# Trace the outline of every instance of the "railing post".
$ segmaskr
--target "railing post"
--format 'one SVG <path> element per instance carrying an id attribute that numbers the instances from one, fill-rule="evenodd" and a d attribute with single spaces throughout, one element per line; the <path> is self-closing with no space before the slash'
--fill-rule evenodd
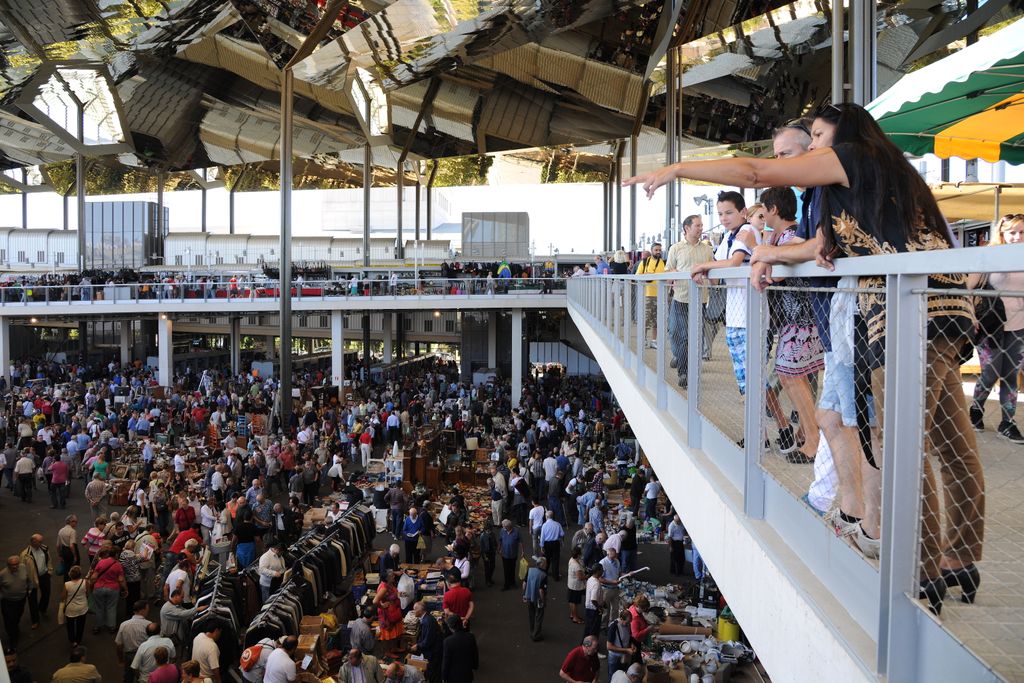
<path id="1" fill-rule="evenodd" d="M 748 279 L 744 281 L 747 296 L 746 386 L 744 427 L 745 451 L 744 498 L 744 509 L 747 516 L 756 519 L 764 519 L 764 496 L 765 488 L 764 473 L 760 466 L 760 457 L 763 446 L 764 431 L 762 426 L 765 398 L 764 361 L 763 345 L 766 338 L 765 332 L 764 299 L 751 285 Z"/>
<path id="2" fill-rule="evenodd" d="M 611 342 L 612 330 L 614 326 L 615 313 L 613 305 L 611 292 L 612 290 L 611 283 L 606 276 L 599 276 L 598 279 L 600 293 L 601 305 L 605 315 L 605 327 L 607 335 Z"/>
<path id="3" fill-rule="evenodd" d="M 608 339 L 612 342 L 611 347 L 619 356 L 617 333 L 618 316 L 614 302 L 615 282 L 605 275 L 602 281 L 604 285 L 605 299 L 605 304 L 609 314 L 608 329 Z"/>
<path id="4" fill-rule="evenodd" d="M 611 325 L 612 337 L 614 341 L 613 348 L 619 357 L 622 358 L 620 332 L 621 328 L 620 323 L 620 307 L 616 306 L 616 294 L 620 285 L 619 281 L 608 278 L 608 304 L 612 317 Z"/>
<path id="5" fill-rule="evenodd" d="M 645 308 L 645 298 L 644 283 L 638 280 L 631 283 L 635 289 L 636 321 L 636 355 L 637 363 L 636 374 L 637 380 L 641 387 L 645 387 L 646 376 L 646 366 L 644 358 L 645 352 L 645 337 L 646 333 Z"/>
<path id="6" fill-rule="evenodd" d="M 655 329 L 657 342 L 656 349 L 656 371 L 657 375 L 656 392 L 656 405 L 659 410 L 667 409 L 666 360 L 666 352 L 670 346 L 666 328 L 668 281 L 664 280 L 654 281 L 657 287 L 656 302 L 656 312 Z"/>
<path id="7" fill-rule="evenodd" d="M 700 380 L 701 374 L 700 370 L 703 354 L 704 313 L 702 300 L 703 290 L 694 280 L 690 279 L 685 282 L 688 289 L 688 314 L 686 324 L 688 328 L 687 339 L 687 440 L 690 447 L 696 449 L 701 448 L 701 432 L 702 424 L 699 411 Z"/>
<path id="8" fill-rule="evenodd" d="M 916 623 L 918 606 L 912 601 L 918 594 L 918 568 L 923 456 L 923 438 L 925 426 L 924 400 L 927 297 L 913 292 L 927 287 L 927 276 L 894 275 L 887 277 L 886 298 L 886 333 L 883 431 L 881 538 L 879 603 L 878 671 L 889 680 L 916 680 L 919 669 L 917 660 Z"/>
<path id="9" fill-rule="evenodd" d="M 622 312 L 622 317 L 623 323 L 622 327 L 623 357 L 626 369 L 630 368 L 630 338 L 632 319 L 633 304 L 632 289 L 632 282 L 624 279 L 620 281 L 623 299 Z"/>

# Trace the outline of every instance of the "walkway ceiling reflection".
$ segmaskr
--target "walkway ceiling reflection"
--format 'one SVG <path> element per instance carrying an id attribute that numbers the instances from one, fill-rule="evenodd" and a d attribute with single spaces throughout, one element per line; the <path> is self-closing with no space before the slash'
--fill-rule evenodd
<path id="1" fill-rule="evenodd" d="M 277 157 L 280 73 L 328 10 L 337 14 L 312 53 L 294 63 L 296 101 L 295 152 L 298 159 L 328 171 L 359 166 L 364 143 L 371 142 L 374 166 L 393 169 L 407 146 L 410 160 L 551 147 L 579 147 L 600 158 L 612 151 L 605 143 L 640 130 L 652 155 L 664 146 L 664 53 L 670 42 L 684 43 L 685 131 L 695 147 L 759 140 L 772 125 L 828 95 L 828 2 L 804 0 L 789 4 L 751 0 L 583 0 L 46 0 L 0 0 L 0 167 L 30 166 L 71 158 L 81 146 L 74 138 L 76 112 L 62 91 L 83 95 L 84 130 L 105 133 L 93 156 L 156 172 L 270 161 Z M 905 58 L 960 17 L 965 1 L 884 3 L 879 44 L 880 76 L 898 78 Z"/>

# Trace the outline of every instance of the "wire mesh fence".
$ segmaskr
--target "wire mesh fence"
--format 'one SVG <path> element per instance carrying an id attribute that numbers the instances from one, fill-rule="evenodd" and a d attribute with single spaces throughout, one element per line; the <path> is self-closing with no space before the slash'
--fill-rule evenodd
<path id="1" fill-rule="evenodd" d="M 704 326 L 702 358 L 697 374 L 699 385 L 699 412 L 728 438 L 741 445 L 744 438 L 744 416 L 746 383 L 744 354 L 745 344 L 745 328 L 729 326 L 726 316 L 728 296 L 745 295 L 746 285 L 732 285 L 716 284 L 701 286 L 708 299 L 703 315 Z"/>
<path id="2" fill-rule="evenodd" d="M 928 590 L 920 604 L 940 613 L 944 627 L 973 650 L 1007 680 L 1024 680 L 1024 523 L 1019 510 L 1024 497 L 1024 441 L 1019 430 L 1020 378 L 1024 363 L 1024 272 L 969 277 L 970 293 L 959 290 L 929 290 L 925 292 L 929 316 L 925 359 L 923 464 L 919 575 Z M 973 309 L 974 317 L 966 327 L 957 320 L 956 311 Z"/>
<path id="3" fill-rule="evenodd" d="M 971 277 L 970 289 L 927 289 L 947 276 L 926 276 L 908 268 L 897 276 L 851 275 L 827 285 L 790 279 L 747 298 L 747 282 L 725 281 L 692 289 L 701 297 L 699 317 L 668 283 L 622 282 L 622 295 L 612 294 L 613 305 L 621 302 L 621 321 L 610 315 L 608 325 L 642 361 L 647 390 L 655 377 L 665 381 L 656 391 L 699 389 L 699 400 L 688 406 L 706 421 L 728 439 L 746 447 L 746 439 L 758 439 L 754 448 L 748 448 L 747 469 L 758 466 L 821 517 L 823 524 L 879 569 L 880 591 L 887 575 L 893 587 L 890 601 L 907 596 L 939 617 L 939 624 L 1002 678 L 1024 681 L 1024 519 L 1019 515 L 1024 495 L 1024 441 L 1019 428 L 1020 383 L 1024 362 L 1024 273 Z M 702 328 L 698 351 L 693 328 Z M 738 310 L 755 318 L 739 320 Z M 990 262 L 973 260 L 976 269 Z M 992 269 L 1013 267 L 1004 261 Z"/>
<path id="4" fill-rule="evenodd" d="M 876 417 L 869 382 L 865 319 L 860 314 L 859 297 L 867 297 L 883 308 L 886 300 L 882 291 L 858 288 L 858 278 L 851 277 L 830 287 L 795 281 L 768 288 L 766 298 L 763 374 L 766 379 L 766 410 L 763 419 L 769 433 L 773 427 L 779 436 L 761 462 L 766 471 L 794 496 L 802 499 L 837 534 L 871 560 L 878 559 L 880 534 L 881 432 Z M 875 353 L 884 354 L 884 338 L 875 346 Z"/>

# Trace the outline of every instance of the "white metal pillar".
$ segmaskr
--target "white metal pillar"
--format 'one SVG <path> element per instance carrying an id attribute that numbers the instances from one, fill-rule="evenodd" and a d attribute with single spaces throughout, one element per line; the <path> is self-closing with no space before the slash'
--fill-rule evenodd
<path id="1" fill-rule="evenodd" d="M 513 407 L 519 407 L 522 394 L 523 364 L 523 309 L 515 309 L 511 311 L 512 319 L 511 348 L 512 352 L 511 374 L 512 384 L 512 393 L 511 397 Z"/>
<path id="2" fill-rule="evenodd" d="M 492 369 L 497 367 L 497 327 L 498 321 L 497 316 L 497 312 L 492 311 L 488 313 L 488 361 L 487 368 Z"/>
<path id="3" fill-rule="evenodd" d="M 119 340 L 120 360 L 121 366 L 127 366 L 131 361 L 131 342 L 132 320 L 122 320 L 119 324 Z"/>
<path id="4" fill-rule="evenodd" d="M 230 363 L 232 375 L 237 376 L 241 368 L 241 360 L 240 356 L 241 348 L 241 318 L 237 316 L 230 317 L 230 336 L 229 340 L 230 352 Z"/>
<path id="5" fill-rule="evenodd" d="M 383 315 L 383 363 L 391 363 L 393 359 L 393 314 L 386 311 Z"/>
<path id="6" fill-rule="evenodd" d="M 339 387 L 339 391 L 342 386 L 345 374 L 344 363 L 344 314 L 340 311 L 332 311 L 331 316 L 331 335 L 332 369 L 332 385 Z"/>
<path id="7" fill-rule="evenodd" d="M 173 324 L 171 319 L 162 314 L 157 320 L 158 337 L 157 341 L 158 351 L 158 369 L 160 386 L 173 386 Z"/>
<path id="8" fill-rule="evenodd" d="M 11 362 L 10 341 L 10 319 L 7 317 L 0 317 L 0 371 L 9 388 L 11 382 L 10 369 Z"/>

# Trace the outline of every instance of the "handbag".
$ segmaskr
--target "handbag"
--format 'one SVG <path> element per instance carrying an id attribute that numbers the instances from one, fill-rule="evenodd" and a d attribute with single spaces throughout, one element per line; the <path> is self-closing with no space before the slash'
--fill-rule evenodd
<path id="1" fill-rule="evenodd" d="M 211 531 L 211 540 L 210 547 L 213 552 L 220 552 L 230 548 L 232 541 L 231 537 L 225 532 L 225 526 L 221 522 L 217 521 Z"/>
<path id="2" fill-rule="evenodd" d="M 998 339 L 1003 330 L 1006 320 L 1005 306 L 1000 296 L 980 296 L 974 297 L 975 313 L 978 324 L 977 331 L 977 341 L 981 342 L 990 339 Z M 990 292 L 994 291 L 988 280 L 989 276 L 985 275 L 980 290 Z"/>

